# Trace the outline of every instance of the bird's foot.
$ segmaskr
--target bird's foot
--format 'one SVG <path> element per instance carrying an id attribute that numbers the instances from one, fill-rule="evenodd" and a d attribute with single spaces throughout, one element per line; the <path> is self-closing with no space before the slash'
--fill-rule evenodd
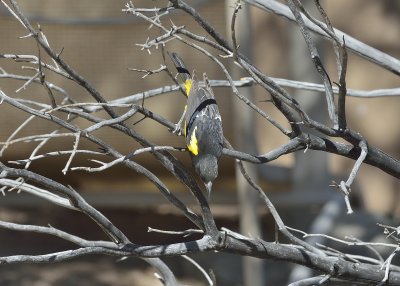
<path id="1" fill-rule="evenodd" d="M 176 126 L 175 127 L 172 131 L 172 133 L 177 135 L 180 136 L 182 135 L 182 131 L 181 124 L 179 123 L 174 125 Z"/>

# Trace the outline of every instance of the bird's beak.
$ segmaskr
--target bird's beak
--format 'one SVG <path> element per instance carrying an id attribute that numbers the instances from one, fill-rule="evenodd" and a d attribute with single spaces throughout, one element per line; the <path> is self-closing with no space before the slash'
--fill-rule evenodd
<path id="1" fill-rule="evenodd" d="M 211 181 L 205 184 L 208 192 L 208 199 L 210 202 L 210 198 L 212 187 L 212 182 Z"/>

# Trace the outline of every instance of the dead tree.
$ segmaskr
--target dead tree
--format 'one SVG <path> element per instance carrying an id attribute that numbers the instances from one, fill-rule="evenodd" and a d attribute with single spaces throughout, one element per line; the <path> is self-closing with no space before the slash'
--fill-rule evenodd
<path id="1" fill-rule="evenodd" d="M 315 3 L 323 22 L 319 21 L 306 10 L 298 0 L 287 0 L 287 5 L 265 0 L 239 0 L 232 11 L 230 41 L 222 37 L 208 21 L 192 7 L 182 0 L 171 0 L 166 7 L 140 8 L 129 1 L 123 11 L 133 17 L 139 17 L 160 32 L 159 36 L 137 44 L 150 53 L 158 52 L 164 55 L 170 42 L 179 42 L 203 54 L 204 59 L 217 66 L 227 79 L 222 81 L 210 80 L 210 86 L 225 86 L 246 105 L 265 119 L 265 124 L 271 124 L 287 137 L 287 143 L 265 154 L 250 154 L 233 149 L 227 137 L 223 154 L 237 159 L 238 168 L 275 220 L 277 233 L 290 243 L 271 242 L 252 238 L 225 228 L 218 228 L 201 186 L 173 154 L 187 149 L 155 145 L 124 122 L 136 114 L 142 114 L 146 120 L 153 120 L 173 132 L 176 127 L 174 123 L 144 107 L 141 103 L 149 97 L 157 96 L 180 89 L 178 84 L 172 84 L 113 101 L 106 101 L 100 92 L 66 62 L 61 51 L 54 50 L 41 27 L 34 27 L 18 6 L 16 0 L 2 0 L 2 4 L 27 32 L 21 41 L 35 41 L 38 49 L 31 55 L 1 54 L 0 58 L 31 66 L 32 76 L 12 74 L 0 68 L 1 78 L 23 81 L 21 89 L 27 89 L 33 84 L 41 85 L 48 98 L 48 102 L 20 99 L 17 94 L 7 94 L 0 89 L 0 109 L 10 109 L 26 114 L 27 118 L 5 142 L 1 142 L 1 155 L 10 145 L 30 141 L 39 142 L 28 158 L 7 162 L 0 162 L 0 183 L 3 192 L 13 190 L 29 193 L 62 207 L 82 212 L 94 221 L 110 239 L 106 241 L 90 241 L 55 228 L 35 225 L 23 225 L 1 221 L 0 226 L 10 230 L 41 233 L 61 238 L 77 245 L 74 249 L 41 255 L 17 255 L 0 257 L 0 263 L 53 263 L 93 254 L 99 254 L 120 257 L 140 257 L 156 268 L 164 285 L 178 285 L 175 276 L 161 258 L 167 256 L 181 256 L 203 252 L 212 252 L 214 256 L 221 252 L 264 259 L 273 259 L 304 265 L 322 274 L 291 285 L 306 285 L 321 284 L 327 281 L 340 282 L 353 281 L 361 284 L 400 285 L 400 268 L 390 263 L 399 250 L 399 228 L 386 226 L 392 240 L 385 243 L 377 243 L 338 239 L 324 234 L 312 234 L 286 226 L 273 204 L 261 187 L 247 174 L 243 161 L 255 164 L 265 164 L 287 154 L 310 149 L 346 157 L 355 161 L 354 166 L 347 179 L 333 184 L 343 195 L 349 214 L 353 212 L 349 198 L 351 187 L 361 164 L 369 164 L 396 178 L 400 178 L 400 162 L 375 146 L 368 144 L 367 139 L 346 123 L 346 96 L 374 96 L 399 95 L 399 89 L 362 92 L 346 89 L 347 54 L 349 50 L 400 76 L 400 61 L 374 49 L 335 29 L 319 2 Z M 146 177 L 193 225 L 193 229 L 171 232 L 167 229 L 158 231 L 180 236 L 201 234 L 201 238 L 164 245 L 141 245 L 132 241 L 105 216 L 85 201 L 77 190 L 53 180 L 29 169 L 31 162 L 45 158 L 65 158 L 65 166 L 61 171 L 65 174 L 78 170 L 100 172 L 119 164 Z M 251 5 L 277 14 L 296 22 L 303 36 L 322 84 L 316 84 L 271 78 L 265 74 L 241 52 L 236 40 L 236 18 L 243 5 Z M 195 212 L 186 205 L 153 172 L 131 159 L 147 151 L 173 176 L 179 180 L 196 198 L 200 212 Z M 383 246 L 391 249 L 391 255 L 383 262 L 377 257 L 360 257 L 339 253 L 307 243 L 303 238 L 315 235 L 348 245 Z M 330 119 L 328 124 L 314 120 L 284 87 L 323 91 L 326 98 L 326 111 Z M 238 88 L 258 84 L 271 98 L 271 103 L 282 113 L 290 128 L 273 118 L 255 103 L 244 97 Z M 108 127 L 131 138 L 142 146 L 128 154 L 122 154 L 114 147 L 95 135 L 94 131 Z M 311 31 L 328 39 L 334 48 L 338 75 L 328 75 L 312 38 Z M 63 89 L 47 80 L 50 72 L 80 86 L 97 102 L 77 102 Z M 207 36 L 196 34 L 167 20 L 170 13 L 180 9 L 201 26 Z M 22 129 L 37 119 L 51 122 L 55 129 L 47 134 L 18 135 Z M 74 143 L 69 150 L 40 153 L 41 149 L 53 138 L 74 138 Z M 234 79 L 219 57 L 226 58 L 235 63 L 248 74 L 248 78 Z M 98 167 L 71 167 L 71 163 L 80 155 L 99 156 L 102 160 L 93 160 Z M 173 78 L 173 73 L 168 68 L 168 63 L 164 62 L 158 70 L 137 70 L 147 77 L 155 73 L 166 72 Z M 98 149 L 80 149 L 81 140 L 89 141 Z M 201 267 L 209 285 L 216 283 Z M 84 129 L 77 123 L 77 119 L 91 124 Z M 100 111 L 106 112 L 107 118 L 96 115 Z M 331 78 L 338 78 L 334 86 Z M 127 112 L 120 112 L 121 108 L 128 108 Z M 219 53 L 217 58 L 211 51 Z"/>

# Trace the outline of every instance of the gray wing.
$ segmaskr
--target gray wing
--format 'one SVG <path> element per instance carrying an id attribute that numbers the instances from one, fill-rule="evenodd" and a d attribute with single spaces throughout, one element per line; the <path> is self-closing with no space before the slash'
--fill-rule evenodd
<path id="1" fill-rule="evenodd" d="M 186 124 L 186 142 L 188 146 L 190 143 L 192 133 L 195 127 L 199 128 L 197 133 L 196 133 L 198 141 L 199 153 L 206 149 L 208 142 L 213 142 L 216 146 L 208 146 L 209 150 L 218 157 L 221 155 L 223 142 L 222 126 L 221 117 L 213 93 L 206 89 L 198 86 L 197 81 L 193 81 L 191 91 L 188 98 L 186 117 L 185 116 Z"/>
<path id="2" fill-rule="evenodd" d="M 187 124 L 187 128 L 190 129 L 190 124 L 194 119 L 194 117 L 199 116 L 204 116 L 208 117 L 212 119 L 217 119 L 221 120 L 217 104 L 214 97 L 213 93 L 206 89 L 202 87 L 200 87 L 197 81 L 193 79 L 193 81 L 190 93 L 188 97 L 187 104 L 187 109 L 185 119 Z"/>

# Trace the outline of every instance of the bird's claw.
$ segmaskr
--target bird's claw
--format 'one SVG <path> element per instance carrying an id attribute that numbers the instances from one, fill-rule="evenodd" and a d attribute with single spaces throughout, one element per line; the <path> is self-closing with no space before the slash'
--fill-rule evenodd
<path id="1" fill-rule="evenodd" d="M 181 124 L 175 124 L 175 127 L 172 131 L 172 133 L 178 135 L 178 136 L 182 135 L 182 129 L 180 125 Z"/>

